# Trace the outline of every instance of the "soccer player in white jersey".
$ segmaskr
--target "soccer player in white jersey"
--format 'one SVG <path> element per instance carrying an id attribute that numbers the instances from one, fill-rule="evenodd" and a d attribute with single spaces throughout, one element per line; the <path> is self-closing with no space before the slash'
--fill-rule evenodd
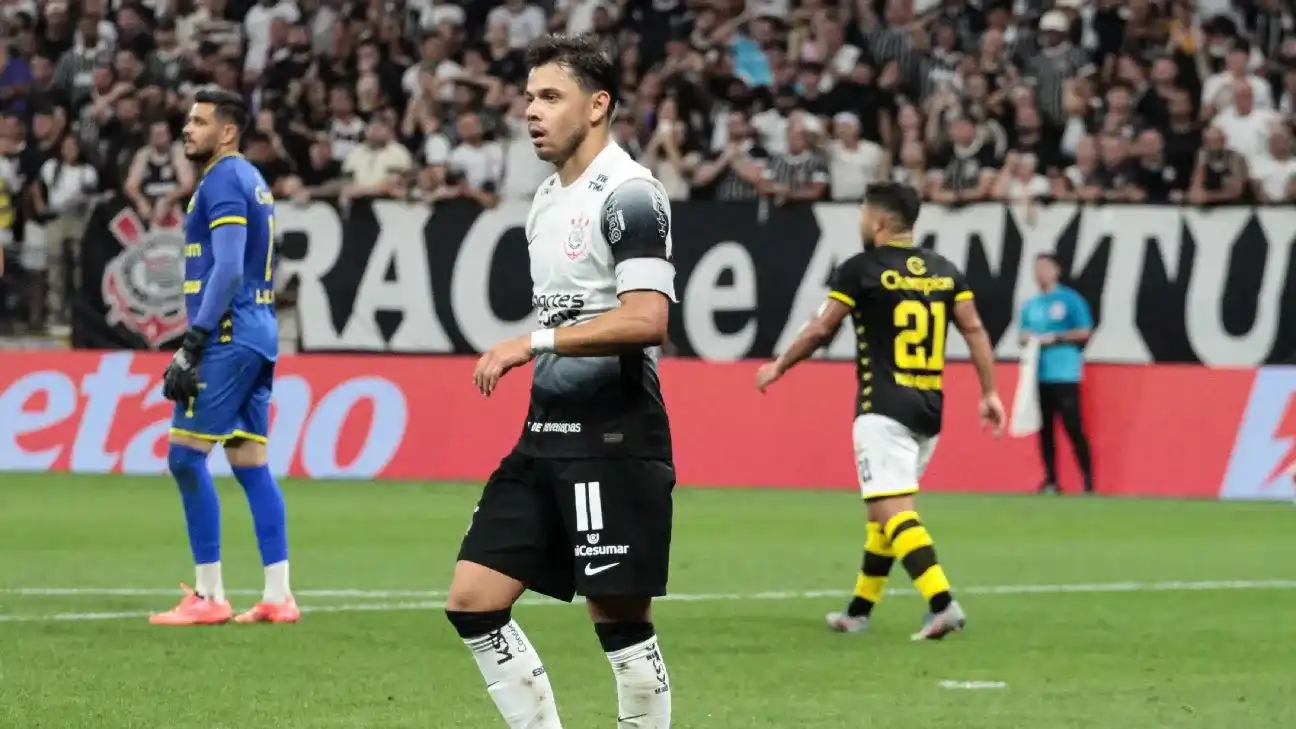
<path id="1" fill-rule="evenodd" d="M 537 155 L 558 169 L 537 191 L 526 226 L 538 328 L 533 334 L 504 342 L 480 357 L 473 384 L 488 397 L 506 373 L 535 359 L 529 411 L 518 442 L 488 481 L 460 550 L 447 601 L 446 614 L 476 660 L 492 699 L 512 729 L 558 729 L 561 725 L 551 685 L 537 651 L 510 613 L 513 605 L 526 589 L 566 601 L 582 594 L 615 678 L 620 728 L 667 729 L 671 719 L 671 687 L 652 619 L 652 598 L 666 594 L 675 478 L 669 425 L 657 375 L 658 350 L 666 335 L 669 304 L 675 300 L 668 201 L 660 182 L 608 138 L 616 103 L 617 70 L 593 37 L 553 36 L 538 40 L 528 51 L 527 123 Z"/>

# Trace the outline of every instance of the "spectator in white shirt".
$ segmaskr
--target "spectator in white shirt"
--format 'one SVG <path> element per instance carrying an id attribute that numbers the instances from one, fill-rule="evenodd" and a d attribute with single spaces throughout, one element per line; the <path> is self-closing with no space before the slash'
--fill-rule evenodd
<path id="1" fill-rule="evenodd" d="M 301 16 L 296 4 L 288 0 L 261 0 L 249 9 L 244 19 L 244 31 L 247 41 L 244 69 L 245 73 L 258 77 L 266 66 L 273 44 L 272 37 L 282 45 L 286 39 L 288 25 L 297 22 Z"/>
<path id="2" fill-rule="evenodd" d="M 454 92 L 454 84 L 449 82 L 463 75 L 464 71 L 461 65 L 449 59 L 444 40 L 434 33 L 427 33 L 422 39 L 420 46 L 420 62 L 408 68 L 402 75 L 401 85 L 406 95 L 413 97 L 421 93 L 431 93 L 432 97 L 440 101 L 452 101 Z M 430 74 L 433 84 L 429 85 L 422 77 L 424 73 Z"/>
<path id="3" fill-rule="evenodd" d="M 434 197 L 439 200 L 458 198 L 473 200 L 484 207 L 494 207 L 497 203 L 504 175 L 504 157 L 502 148 L 498 143 L 485 141 L 482 122 L 476 114 L 468 113 L 459 117 L 456 124 L 457 137 L 461 140 L 451 151 L 445 167 L 444 186 Z"/>
<path id="4" fill-rule="evenodd" d="M 1267 154 L 1271 127 L 1280 120 L 1279 115 L 1270 108 L 1257 108 L 1254 102 L 1253 91 L 1246 82 L 1238 82 L 1232 88 L 1233 106 L 1222 111 L 1212 120 L 1212 125 L 1224 132 L 1228 148 L 1242 155 L 1250 165 L 1254 164 L 1256 159 Z"/>
<path id="5" fill-rule="evenodd" d="M 1239 41 L 1226 57 L 1224 70 L 1207 78 L 1202 85 L 1202 118 L 1207 121 L 1217 113 L 1230 108 L 1236 104 L 1236 89 L 1242 86 L 1250 87 L 1255 107 L 1263 109 L 1272 109 L 1274 105 L 1272 95 L 1272 89 L 1268 81 L 1249 72 L 1250 46 L 1243 41 Z"/>
<path id="6" fill-rule="evenodd" d="M 889 159 L 880 146 L 873 142 L 860 138 L 860 121 L 854 113 L 842 111 L 833 117 L 833 139 L 828 146 L 831 199 L 837 201 L 861 201 L 868 185 L 886 179 L 888 175 Z"/>
<path id="7" fill-rule="evenodd" d="M 1285 124 L 1274 124 L 1269 136 L 1267 154 L 1259 156 L 1252 164 L 1250 170 L 1251 182 L 1257 198 L 1262 203 L 1296 202 L 1296 158 L 1292 153 L 1293 140 L 1291 132 Z"/>
<path id="8" fill-rule="evenodd" d="M 35 191 L 37 211 L 48 217 L 41 236 L 29 236 L 24 245 L 23 262 L 32 270 L 46 272 L 45 281 L 32 281 L 34 295 L 31 304 L 41 310 L 35 319 L 43 322 L 46 298 L 50 306 L 54 324 L 65 324 L 70 315 L 66 307 L 70 265 L 80 254 L 80 246 L 92 197 L 99 190 L 99 179 L 96 169 L 85 158 L 76 136 L 69 134 L 60 143 L 58 156 L 45 161 L 40 170 L 41 185 Z M 37 242 L 41 247 L 40 252 L 26 250 Z M 48 297 L 43 296 L 48 287 Z"/>
<path id="9" fill-rule="evenodd" d="M 540 8 L 523 0 L 505 0 L 503 4 L 492 8 L 487 17 L 487 25 L 499 22 L 508 23 L 510 46 L 518 50 L 525 49 L 531 42 L 548 32 L 545 14 Z"/>

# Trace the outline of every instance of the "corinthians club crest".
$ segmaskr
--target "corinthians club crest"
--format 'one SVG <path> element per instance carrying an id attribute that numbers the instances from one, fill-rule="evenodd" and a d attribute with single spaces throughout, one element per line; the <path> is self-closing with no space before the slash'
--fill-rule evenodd
<path id="1" fill-rule="evenodd" d="M 123 250 L 106 265 L 102 281 L 102 294 L 108 310 L 107 317 L 110 324 L 120 325 L 142 337 L 150 347 L 155 349 L 167 341 L 183 334 L 187 327 L 183 287 L 185 265 L 183 219 L 174 209 L 163 219 L 149 227 L 140 220 L 133 209 L 127 206 L 111 219 L 108 228 Z"/>

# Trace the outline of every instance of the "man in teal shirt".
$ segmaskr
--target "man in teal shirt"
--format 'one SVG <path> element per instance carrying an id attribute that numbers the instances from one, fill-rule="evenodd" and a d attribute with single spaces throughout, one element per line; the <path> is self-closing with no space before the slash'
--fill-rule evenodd
<path id="1" fill-rule="evenodd" d="M 1048 253 L 1037 256 L 1034 273 L 1041 292 L 1025 302 L 1021 314 L 1021 341 L 1024 345 L 1031 337 L 1039 339 L 1038 390 L 1041 417 L 1040 446 L 1045 472 L 1041 493 L 1059 493 L 1056 468 L 1055 419 L 1060 419 L 1073 448 L 1082 474 L 1086 494 L 1093 491 L 1092 467 L 1089 443 L 1084 432 L 1081 410 L 1080 387 L 1083 371 L 1083 345 L 1089 338 L 1093 325 L 1090 309 L 1084 298 L 1075 290 L 1059 284 L 1060 267 L 1055 257 Z"/>

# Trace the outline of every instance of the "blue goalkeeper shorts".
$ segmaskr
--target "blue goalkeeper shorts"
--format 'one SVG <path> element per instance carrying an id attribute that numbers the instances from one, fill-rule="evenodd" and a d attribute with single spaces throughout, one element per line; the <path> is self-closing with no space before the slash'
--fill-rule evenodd
<path id="1" fill-rule="evenodd" d="M 263 443 L 267 442 L 275 362 L 250 349 L 237 345 L 210 345 L 198 364 L 199 394 L 187 403 L 176 403 L 170 433 L 215 442 L 222 442 L 234 438 L 243 438 Z"/>

